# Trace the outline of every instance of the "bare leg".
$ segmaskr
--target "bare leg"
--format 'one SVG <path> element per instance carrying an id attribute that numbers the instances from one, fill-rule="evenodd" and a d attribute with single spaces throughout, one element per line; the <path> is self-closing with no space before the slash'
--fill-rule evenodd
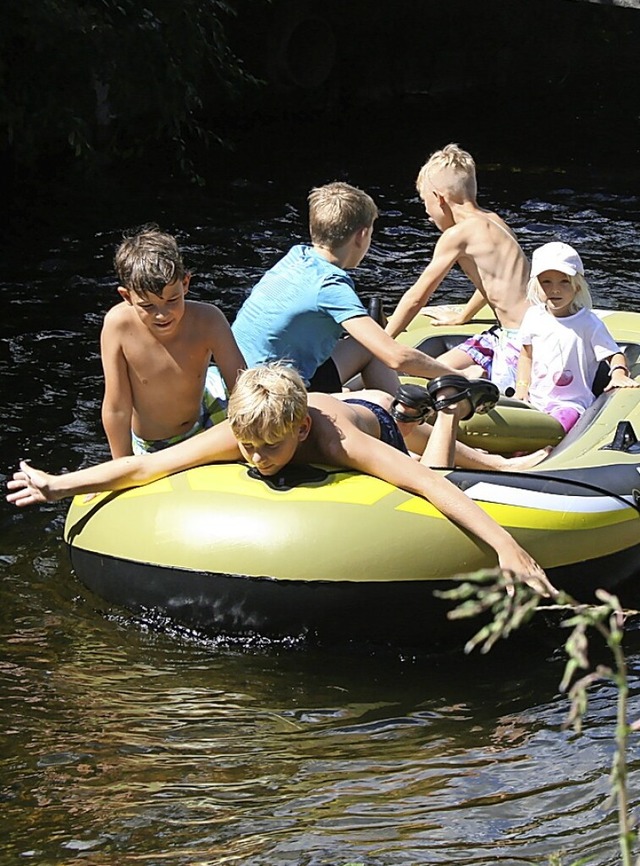
<path id="1" fill-rule="evenodd" d="M 459 371 L 469 378 L 482 378 L 486 377 L 486 373 L 482 367 L 474 363 L 473 359 L 466 353 L 458 348 L 452 348 L 438 357 L 439 361 L 453 369 Z"/>
<path id="2" fill-rule="evenodd" d="M 369 388 L 382 390 L 390 394 L 394 394 L 399 386 L 399 380 L 397 374 L 375 357 L 364 347 L 350 336 L 339 341 L 334 350 L 332 357 L 337 367 L 342 384 L 346 383 L 357 374 L 361 374 L 362 383 L 365 388 Z"/>
<path id="3" fill-rule="evenodd" d="M 422 464 L 431 467 L 454 467 L 456 462 L 456 439 L 460 417 L 467 412 L 466 400 L 461 403 L 456 404 L 448 409 L 437 412 L 436 419 L 425 449 L 420 460 Z M 460 407 L 464 407 L 464 413 Z"/>
<path id="4" fill-rule="evenodd" d="M 423 423 L 396 422 L 410 452 L 421 457 L 421 462 L 428 466 L 449 467 L 495 471 L 518 471 L 533 467 L 542 461 L 552 451 L 549 447 L 518 457 L 509 458 L 498 454 L 489 454 L 457 441 L 456 437 L 460 418 L 465 415 L 469 408 L 466 400 L 438 413 L 435 424 Z M 393 399 L 389 393 L 378 390 L 372 389 L 353 392 L 348 391 L 333 395 L 341 400 L 353 397 L 369 400 L 390 412 Z M 446 422 L 446 411 L 452 413 L 453 423 Z M 435 442 L 428 446 L 435 435 Z"/>
<path id="5" fill-rule="evenodd" d="M 541 462 L 550 453 L 550 447 L 517 457 L 505 457 L 499 454 L 489 454 L 455 440 L 459 421 L 456 417 L 454 428 L 447 430 L 447 425 L 442 424 L 438 432 L 439 437 L 431 448 L 427 449 L 438 425 L 439 417 L 434 426 L 427 423 L 416 424 L 397 422 L 408 449 L 415 454 L 422 455 L 421 462 L 433 466 L 456 466 L 462 468 L 495 471 L 518 471 L 531 468 Z M 375 395 L 366 398 L 384 405 Z M 453 438 L 453 457 L 450 456 L 449 442 Z M 459 418 L 465 415 L 461 410 Z M 439 462 L 448 458 L 448 462 Z M 384 406 L 387 410 L 390 404 Z M 466 401 L 462 405 L 466 408 Z"/>
<path id="6" fill-rule="evenodd" d="M 339 393 L 334 393 L 330 395 L 337 399 L 344 400 L 354 398 L 367 400 L 380 406 L 390 411 L 392 400 L 392 396 L 385 391 L 377 389 L 364 389 L 360 388 L 357 390 L 344 390 Z"/>

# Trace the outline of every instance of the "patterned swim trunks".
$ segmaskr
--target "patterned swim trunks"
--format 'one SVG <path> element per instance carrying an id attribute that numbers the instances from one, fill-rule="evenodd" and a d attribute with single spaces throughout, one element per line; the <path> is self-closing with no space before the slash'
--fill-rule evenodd
<path id="1" fill-rule="evenodd" d="M 501 392 L 505 393 L 508 388 L 515 389 L 515 379 L 521 347 L 518 329 L 511 329 L 501 328 L 498 324 L 470 338 L 462 343 L 457 347 L 467 354 L 474 362 L 485 370 L 489 379 L 497 385 Z"/>

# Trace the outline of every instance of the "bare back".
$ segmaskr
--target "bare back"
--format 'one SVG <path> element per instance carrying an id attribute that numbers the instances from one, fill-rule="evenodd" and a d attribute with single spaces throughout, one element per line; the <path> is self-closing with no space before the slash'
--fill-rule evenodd
<path id="1" fill-rule="evenodd" d="M 529 305 L 526 299 L 526 291 L 529 275 L 529 264 L 513 233 L 498 215 L 479 208 L 475 202 L 467 200 L 461 203 L 448 203 L 441 197 L 438 207 L 429 200 L 425 205 L 432 221 L 442 231 L 431 260 L 417 280 L 402 296 L 385 329 L 390 336 L 395 337 L 419 314 L 453 266 L 458 264 L 476 287 L 476 292 L 467 304 L 460 321 L 433 315 L 442 324 L 459 324 L 465 322 L 483 306 L 483 299 L 493 310 L 501 325 L 506 328 L 518 328 Z"/>
<path id="2" fill-rule="evenodd" d="M 354 429 L 359 432 L 376 440 L 380 439 L 380 428 L 375 415 L 368 408 L 355 404 L 350 404 L 330 395 L 311 393 L 309 397 L 309 411 L 312 421 L 311 429 L 308 438 L 299 446 L 295 459 L 296 463 L 321 462 L 333 465 L 348 466 L 349 462 L 345 452 L 344 444 L 347 437 L 352 437 Z"/>
<path id="3" fill-rule="evenodd" d="M 456 241 L 462 251 L 457 260 L 461 267 L 484 296 L 494 311 L 501 325 L 506 328 L 518 328 L 529 305 L 526 298 L 527 283 L 529 278 L 529 263 L 513 233 L 498 215 L 475 208 L 472 213 L 456 213 L 456 224 L 444 234 L 440 241 L 444 241 L 449 232 L 457 234 Z"/>

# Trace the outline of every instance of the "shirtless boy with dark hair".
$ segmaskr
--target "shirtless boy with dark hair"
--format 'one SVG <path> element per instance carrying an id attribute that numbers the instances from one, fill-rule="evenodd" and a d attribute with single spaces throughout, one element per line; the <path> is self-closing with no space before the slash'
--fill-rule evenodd
<path id="1" fill-rule="evenodd" d="M 235 383 L 238 372 L 246 366 L 224 313 L 212 304 L 186 300 L 191 276 L 185 267 L 175 238 L 153 226 L 148 226 L 123 240 L 115 255 L 115 265 L 122 302 L 109 310 L 105 317 L 101 337 L 101 354 L 105 380 L 102 419 L 113 457 L 159 450 L 193 435 L 225 419 L 228 395 Z"/>

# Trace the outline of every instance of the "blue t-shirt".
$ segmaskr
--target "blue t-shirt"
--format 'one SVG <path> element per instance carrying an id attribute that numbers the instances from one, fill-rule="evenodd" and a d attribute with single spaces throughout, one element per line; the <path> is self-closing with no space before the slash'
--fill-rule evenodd
<path id="1" fill-rule="evenodd" d="M 353 280 L 346 271 L 330 263 L 310 245 L 296 245 L 273 267 L 258 282 L 240 309 L 232 326 L 233 334 L 249 367 L 275 360 L 289 361 L 298 371 L 307 385 L 319 366 L 328 359 L 343 332 L 342 323 L 350 318 L 366 316 L 367 312 L 355 292 Z"/>

